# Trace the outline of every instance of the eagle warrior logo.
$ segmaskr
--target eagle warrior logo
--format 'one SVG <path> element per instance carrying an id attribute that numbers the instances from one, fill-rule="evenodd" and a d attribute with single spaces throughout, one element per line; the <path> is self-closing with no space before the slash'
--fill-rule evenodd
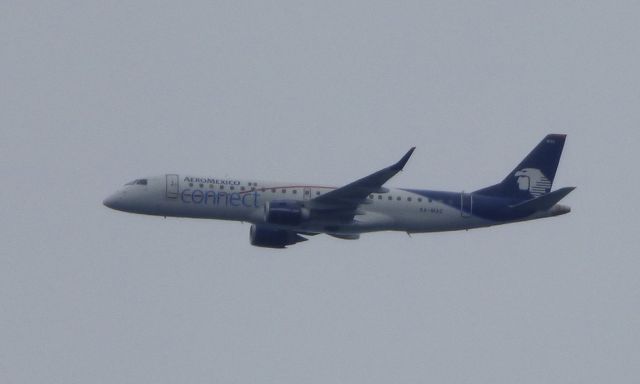
<path id="1" fill-rule="evenodd" d="M 529 192 L 532 196 L 537 197 L 549 192 L 551 186 L 551 182 L 539 169 L 529 168 L 525 168 L 516 172 L 513 176 L 517 178 L 517 183 L 520 190 Z"/>

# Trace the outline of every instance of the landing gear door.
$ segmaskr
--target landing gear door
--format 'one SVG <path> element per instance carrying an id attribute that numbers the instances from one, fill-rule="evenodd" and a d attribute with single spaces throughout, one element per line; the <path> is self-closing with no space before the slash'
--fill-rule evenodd
<path id="1" fill-rule="evenodd" d="M 462 192 L 461 195 L 461 204 L 460 209 L 462 218 L 463 217 L 472 217 L 473 203 L 472 195 L 468 193 Z"/>
<path id="2" fill-rule="evenodd" d="M 178 175 L 172 174 L 167 174 L 166 177 L 166 197 L 171 199 L 175 199 L 178 197 L 179 187 L 178 189 L 179 183 Z"/>

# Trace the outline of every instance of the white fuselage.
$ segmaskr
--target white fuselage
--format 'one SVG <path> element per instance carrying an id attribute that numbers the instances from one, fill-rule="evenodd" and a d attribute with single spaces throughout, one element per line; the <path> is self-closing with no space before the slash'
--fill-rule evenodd
<path id="1" fill-rule="evenodd" d="M 177 175 L 164 175 L 146 179 L 146 184 L 125 185 L 122 189 L 105 200 L 105 204 L 113 208 L 134 213 L 164 216 L 231 220 L 265 224 L 265 204 L 275 200 L 295 200 L 303 204 L 336 188 L 332 187 L 294 183 L 196 177 Z M 456 230 L 488 226 L 502 223 L 477 217 L 472 214 L 473 197 L 467 194 L 455 193 L 446 193 L 442 198 L 434 199 L 401 189 L 389 189 L 383 193 L 372 193 L 360 207 L 352 221 L 335 226 L 335 222 L 320 219 L 302 223 L 294 229 L 299 232 L 345 234 L 390 230 L 412 232 L 426 232 Z M 466 203 L 468 207 L 468 213 L 458 207 Z"/>

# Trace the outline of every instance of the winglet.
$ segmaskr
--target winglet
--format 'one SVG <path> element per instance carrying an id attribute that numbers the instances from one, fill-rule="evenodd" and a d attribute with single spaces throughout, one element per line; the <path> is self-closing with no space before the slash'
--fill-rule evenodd
<path id="1" fill-rule="evenodd" d="M 399 171 L 403 169 L 406 164 L 414 151 L 416 147 L 412 147 L 398 162 L 391 167 L 392 169 L 397 170 Z"/>

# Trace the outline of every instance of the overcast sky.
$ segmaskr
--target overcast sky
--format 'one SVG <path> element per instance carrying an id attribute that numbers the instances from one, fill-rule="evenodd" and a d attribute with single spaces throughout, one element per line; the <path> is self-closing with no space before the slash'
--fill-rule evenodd
<path id="1" fill-rule="evenodd" d="M 5 1 L 0 3 L 0 171 L 4 185 L 0 191 L 0 383 L 637 383 L 640 376 L 640 256 L 637 194 L 640 135 L 640 6 L 638 2 L 529 2 L 233 1 L 175 2 Z M 354 242 L 319 236 L 281 252 L 249 246 L 249 224 L 139 216 L 108 210 L 100 202 L 124 183 L 137 177 L 174 172 L 342 185 L 397 161 L 411 145 L 418 148 L 403 172 L 389 182 L 390 186 L 469 191 L 500 181 L 547 132 L 569 134 L 554 186 L 578 186 L 563 202 L 573 207 L 571 214 L 551 219 L 471 231 L 407 236 L 401 233 L 371 233 Z"/>

